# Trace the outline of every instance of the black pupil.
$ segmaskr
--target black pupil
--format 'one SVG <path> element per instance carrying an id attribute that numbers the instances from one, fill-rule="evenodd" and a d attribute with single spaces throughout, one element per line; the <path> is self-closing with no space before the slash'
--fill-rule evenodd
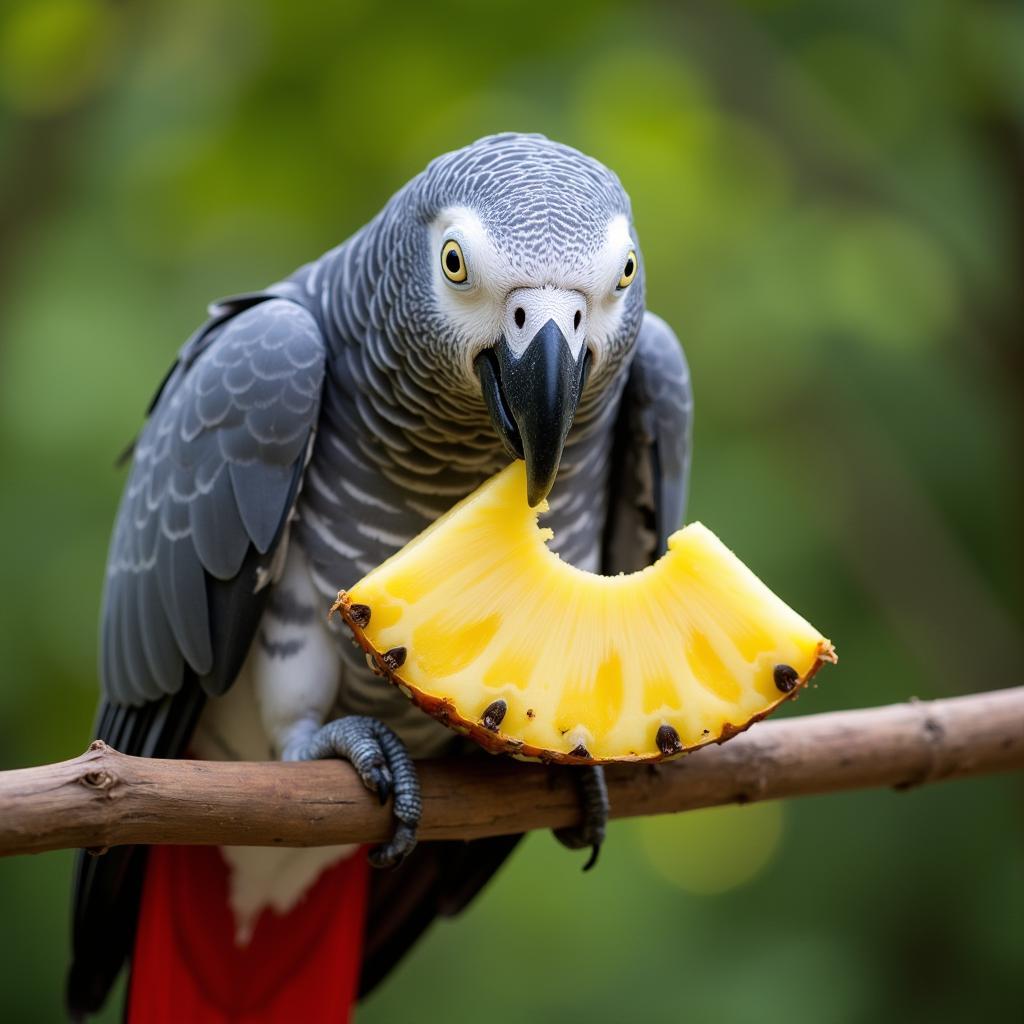
<path id="1" fill-rule="evenodd" d="M 631 258 L 626 261 L 624 271 L 624 276 L 629 277 L 633 274 L 634 268 L 634 264 L 632 258 Z"/>
<path id="2" fill-rule="evenodd" d="M 450 249 L 446 255 L 445 260 L 447 268 L 450 272 L 454 274 L 458 273 L 461 267 L 461 262 L 458 254 L 455 249 Z"/>

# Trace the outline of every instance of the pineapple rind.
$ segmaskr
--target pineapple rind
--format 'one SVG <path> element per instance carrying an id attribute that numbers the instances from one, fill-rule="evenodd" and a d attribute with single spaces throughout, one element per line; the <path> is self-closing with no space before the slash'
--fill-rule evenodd
<path id="1" fill-rule="evenodd" d="M 525 758 L 578 764 L 617 761 L 659 761 L 736 734 L 800 691 L 824 661 L 836 661 L 831 643 L 775 595 L 704 526 L 693 523 L 671 536 L 667 552 L 656 564 L 630 575 L 603 577 L 571 567 L 545 546 L 551 532 L 537 527 L 537 512 L 526 504 L 523 464 L 514 462 L 398 553 L 340 596 L 335 605 L 376 668 L 426 711 L 491 750 Z M 772 672 L 778 664 L 792 666 L 799 678 L 788 692 L 780 692 Z M 502 699 L 508 708 L 496 731 L 481 724 L 485 708 Z M 654 738 L 665 724 L 678 733 L 679 749 L 661 750 Z M 405 661 L 399 668 L 384 652 L 405 647 Z M 364 627 L 351 606 L 366 605 L 372 612 Z"/>

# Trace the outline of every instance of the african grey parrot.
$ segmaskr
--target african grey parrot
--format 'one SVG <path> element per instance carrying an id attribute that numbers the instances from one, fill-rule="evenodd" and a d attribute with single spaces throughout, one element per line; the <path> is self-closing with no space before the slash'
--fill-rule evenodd
<path id="1" fill-rule="evenodd" d="M 461 742 L 368 670 L 362 655 L 324 614 L 340 587 L 351 586 L 510 460 L 525 458 L 530 502 L 548 497 L 556 547 L 565 560 L 592 571 L 633 571 L 653 561 L 683 517 L 690 451 L 691 395 L 683 351 L 667 324 L 644 310 L 643 263 L 627 197 L 615 175 L 593 159 L 538 135 L 502 134 L 438 158 L 394 196 L 371 222 L 339 246 L 268 289 L 220 301 L 183 347 L 147 412 L 112 535 L 102 610 L 98 737 L 124 752 L 144 756 L 254 759 L 346 757 L 381 798 L 394 797 L 396 832 L 370 859 L 392 870 L 358 874 L 351 848 L 305 850 L 130 847 L 78 858 L 68 1005 L 77 1018 L 98 1009 L 127 958 L 133 958 L 129 1019 L 231 1019 L 245 1001 L 246 1021 L 292 1019 L 310 1004 L 335 1020 L 385 975 L 435 916 L 462 908 L 504 859 L 517 838 L 414 846 L 420 799 L 412 758 L 435 755 Z M 578 768 L 585 824 L 560 836 L 569 846 L 599 845 L 606 815 L 600 769 Z M 173 1009 L 162 1018 L 151 1009 L 158 999 Z M 325 924 L 310 921 L 333 898 Z M 306 945 L 289 959 L 293 933 Z"/>

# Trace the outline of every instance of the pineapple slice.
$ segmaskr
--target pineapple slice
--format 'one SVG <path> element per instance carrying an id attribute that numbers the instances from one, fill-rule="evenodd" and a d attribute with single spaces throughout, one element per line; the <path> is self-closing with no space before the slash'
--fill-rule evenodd
<path id="1" fill-rule="evenodd" d="M 796 694 L 825 661 L 837 661 L 832 644 L 758 580 L 710 531 L 695 522 L 672 535 L 665 555 L 652 566 L 630 575 L 600 576 L 571 567 L 545 546 L 553 532 L 537 527 L 537 512 L 526 503 L 524 463 L 515 461 L 353 587 L 340 593 L 332 611 L 339 611 L 373 667 L 430 714 L 491 750 L 522 758 L 573 764 L 662 760 L 738 733 Z"/>

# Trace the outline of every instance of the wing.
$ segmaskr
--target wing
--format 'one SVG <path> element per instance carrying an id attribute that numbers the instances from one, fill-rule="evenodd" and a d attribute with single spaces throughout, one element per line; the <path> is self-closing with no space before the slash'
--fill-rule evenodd
<path id="1" fill-rule="evenodd" d="M 610 477 L 609 510 L 605 530 L 601 570 L 607 574 L 636 571 L 651 563 L 666 550 L 668 536 L 682 525 L 687 496 L 691 449 L 693 400 L 689 372 L 681 344 L 665 322 L 648 311 L 642 325 L 616 425 Z"/>
<path id="2" fill-rule="evenodd" d="M 325 352 L 317 325 L 309 312 L 288 300 L 270 300 L 246 310 L 189 343 L 163 389 L 136 446 L 133 465 L 117 516 L 108 563 L 101 624 L 101 673 L 104 695 L 111 703 L 137 706 L 179 691 L 187 664 L 209 694 L 221 694 L 233 681 L 252 636 L 215 637 L 207 581 L 235 581 L 251 548 L 261 556 L 271 555 L 292 507 L 318 411 Z"/>
<path id="3" fill-rule="evenodd" d="M 267 592 L 262 587 L 293 508 L 317 421 L 325 362 L 324 343 L 312 314 L 294 302 L 263 294 L 242 297 L 213 308 L 213 317 L 186 344 L 150 408 L 150 416 L 134 448 L 134 459 L 111 540 L 101 620 L 101 674 L 103 695 L 96 734 L 124 753 L 174 758 L 184 751 L 207 694 L 222 694 L 235 680 L 257 627 Z M 74 1012 L 92 1012 L 102 1003 L 129 950 L 134 932 L 145 859 L 145 848 L 124 847 L 98 857 L 80 855 L 76 871 L 73 931 L 74 959 L 68 981 L 68 1002 Z"/>

